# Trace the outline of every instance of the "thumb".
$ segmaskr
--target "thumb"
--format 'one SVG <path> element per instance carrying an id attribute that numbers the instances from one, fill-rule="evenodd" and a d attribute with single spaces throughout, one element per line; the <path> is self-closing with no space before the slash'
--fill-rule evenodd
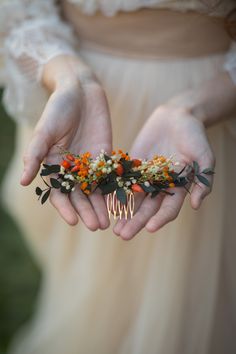
<path id="1" fill-rule="evenodd" d="M 49 143 L 47 138 L 43 132 L 39 130 L 36 130 L 27 148 L 23 158 L 24 162 L 24 170 L 20 181 L 21 185 L 26 186 L 30 184 L 34 179 L 39 171 L 40 165 L 43 160 L 47 154 L 50 147 Z"/>

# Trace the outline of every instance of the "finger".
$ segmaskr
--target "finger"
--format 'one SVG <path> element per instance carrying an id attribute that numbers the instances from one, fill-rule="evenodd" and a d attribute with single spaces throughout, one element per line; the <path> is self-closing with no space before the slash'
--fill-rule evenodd
<path id="1" fill-rule="evenodd" d="M 196 180 L 197 184 L 194 184 L 194 186 L 191 193 L 191 197 L 190 199 L 192 208 L 198 210 L 205 197 L 211 193 L 213 184 L 213 179 L 214 181 L 213 175 L 208 175 L 202 174 L 208 181 L 209 182 L 209 186 L 207 186 L 202 183 L 198 180 Z M 199 165 L 200 171 L 203 171 L 205 167 L 206 168 L 210 167 L 214 169 L 215 165 L 215 162 L 213 157 L 211 157 L 207 159 L 202 161 L 199 161 Z"/>
<path id="2" fill-rule="evenodd" d="M 106 205 L 104 198 L 98 190 L 97 190 L 89 196 L 90 203 L 91 203 L 96 214 L 100 225 L 101 230 L 102 229 L 106 229 L 109 227 L 110 223 L 109 217 Z"/>
<path id="3" fill-rule="evenodd" d="M 182 206 L 187 192 L 183 189 L 184 190 L 180 190 L 172 189 L 175 194 L 171 196 L 167 195 L 164 197 L 160 208 L 156 214 L 148 221 L 146 225 L 146 229 L 150 232 L 155 232 L 169 222 L 175 219 L 178 215 Z"/>
<path id="4" fill-rule="evenodd" d="M 146 196 L 146 194 L 144 193 L 135 193 L 134 196 L 134 207 L 135 205 L 134 212 L 134 216 L 135 214 L 139 208 L 143 201 Z M 118 236 L 120 236 L 120 232 L 129 221 L 124 218 L 120 219 L 118 219 L 117 222 L 113 228 L 113 232 Z"/>
<path id="5" fill-rule="evenodd" d="M 55 207 L 64 220 L 70 225 L 76 225 L 78 222 L 78 216 L 67 195 L 61 193 L 56 190 L 51 190 L 50 196 L 50 200 L 51 204 Z"/>
<path id="6" fill-rule="evenodd" d="M 89 229 L 92 231 L 96 231 L 99 228 L 100 224 L 97 216 L 89 200 L 86 195 L 82 192 L 78 186 L 77 186 L 75 190 L 75 191 L 70 194 L 70 199 L 73 206 L 79 215 L 81 219 L 87 227 Z"/>
<path id="7" fill-rule="evenodd" d="M 162 199 L 163 199 L 162 195 L 158 195 L 157 197 L 153 198 L 152 199 L 150 195 L 147 195 L 140 206 L 137 212 L 132 219 L 128 221 L 121 231 L 120 234 L 121 238 L 125 240 L 129 240 L 133 238 L 138 232 L 142 230 L 142 229 L 153 215 L 159 210 L 161 203 Z"/>
<path id="8" fill-rule="evenodd" d="M 47 154 L 49 149 L 49 144 L 47 139 L 41 131 L 35 131 L 35 132 L 28 146 L 24 156 L 24 170 L 21 179 L 20 183 L 24 186 L 26 186 L 30 184 L 36 176 L 39 170 L 41 162 L 42 162 L 44 158 Z"/>

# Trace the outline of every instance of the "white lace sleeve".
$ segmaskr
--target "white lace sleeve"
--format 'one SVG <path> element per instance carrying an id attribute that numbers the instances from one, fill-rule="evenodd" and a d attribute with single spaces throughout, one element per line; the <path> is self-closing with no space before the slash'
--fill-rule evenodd
<path id="1" fill-rule="evenodd" d="M 56 5 L 54 0 L 0 0 L 0 39 L 2 39 L 3 47 L 1 50 L 4 60 L 4 66 L 2 70 L 2 77 L 4 81 L 5 90 L 4 95 L 4 103 L 7 110 L 15 119 L 28 122 L 33 123 L 37 120 L 45 102 L 47 94 L 40 84 L 40 78 L 43 65 L 52 58 L 60 54 L 70 54 L 74 53 L 74 37 L 71 28 L 61 20 L 58 7 Z"/>

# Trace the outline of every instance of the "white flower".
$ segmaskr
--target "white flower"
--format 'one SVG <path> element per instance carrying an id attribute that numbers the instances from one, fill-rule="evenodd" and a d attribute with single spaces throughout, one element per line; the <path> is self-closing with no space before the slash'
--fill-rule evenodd
<path id="1" fill-rule="evenodd" d="M 111 167 L 108 167 L 107 169 L 107 173 L 111 173 L 112 170 Z"/>
<path id="2" fill-rule="evenodd" d="M 114 163 L 113 167 L 114 165 L 114 168 L 116 168 L 118 167 L 118 163 Z"/>
<path id="3" fill-rule="evenodd" d="M 74 177 L 71 175 L 70 174 L 69 179 L 72 181 L 74 181 Z"/>
<path id="4" fill-rule="evenodd" d="M 131 184 L 130 180 L 129 182 L 128 180 L 125 184 L 126 186 L 130 186 Z"/>
<path id="5" fill-rule="evenodd" d="M 71 190 L 72 192 L 75 191 L 75 187 L 74 186 Z"/>
<path id="6" fill-rule="evenodd" d="M 121 181 L 119 181 L 118 184 L 119 187 L 123 187 L 124 183 Z"/>
<path id="7" fill-rule="evenodd" d="M 60 184 L 65 187 L 68 185 L 68 182 L 65 182 L 65 181 Z"/>
<path id="8" fill-rule="evenodd" d="M 60 174 L 64 174 L 65 173 L 65 169 L 62 165 L 60 168 Z"/>
<path id="9" fill-rule="evenodd" d="M 70 179 L 70 175 L 68 174 L 67 174 L 63 177 L 66 179 Z"/>
<path id="10" fill-rule="evenodd" d="M 102 168 L 102 173 L 107 173 L 107 169 L 106 168 Z"/>
<path id="11" fill-rule="evenodd" d="M 113 164 L 112 163 L 112 160 L 108 160 L 107 163 L 109 165 Z"/>
<path id="12" fill-rule="evenodd" d="M 133 185 L 134 184 L 138 181 L 137 180 L 133 178 L 132 181 Z"/>
<path id="13" fill-rule="evenodd" d="M 150 183 L 147 181 L 145 181 L 144 184 L 147 188 L 148 187 L 150 186 Z"/>
<path id="14" fill-rule="evenodd" d="M 70 187 L 69 183 L 66 187 L 67 191 L 68 189 L 69 191 Z"/>

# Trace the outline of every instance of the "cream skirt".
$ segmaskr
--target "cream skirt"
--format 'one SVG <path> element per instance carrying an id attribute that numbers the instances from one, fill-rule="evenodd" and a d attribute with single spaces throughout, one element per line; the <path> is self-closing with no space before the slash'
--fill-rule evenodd
<path id="1" fill-rule="evenodd" d="M 141 233 L 131 241 L 125 242 L 113 234 L 111 229 L 92 233 L 81 224 L 75 227 L 69 227 L 63 222 L 50 204 L 41 207 L 34 193 L 35 186 L 41 183 L 38 178 L 29 188 L 21 188 L 18 183 L 22 169 L 22 159 L 23 151 L 32 133 L 31 127 L 18 126 L 17 147 L 3 187 L 3 193 L 9 197 L 4 201 L 11 213 L 18 221 L 25 235 L 25 239 L 43 270 L 43 281 L 37 304 L 37 310 L 33 319 L 16 337 L 10 352 L 16 354 L 208 354 L 236 353 L 236 344 L 233 333 L 236 319 L 236 282 L 234 271 L 236 263 L 234 250 L 236 245 L 235 230 L 236 191 L 235 187 L 236 173 L 235 155 L 236 139 L 228 125 L 222 124 L 208 130 L 217 161 L 214 189 L 199 211 L 192 211 L 188 197 L 178 218 L 155 234 Z M 221 70 L 224 58 L 220 55 L 198 59 L 159 61 L 119 57 L 84 49 L 79 53 L 95 71 L 106 91 L 110 105 L 114 138 L 114 148 L 122 148 L 128 151 L 138 131 L 155 108 L 183 90 L 197 86 Z"/>

